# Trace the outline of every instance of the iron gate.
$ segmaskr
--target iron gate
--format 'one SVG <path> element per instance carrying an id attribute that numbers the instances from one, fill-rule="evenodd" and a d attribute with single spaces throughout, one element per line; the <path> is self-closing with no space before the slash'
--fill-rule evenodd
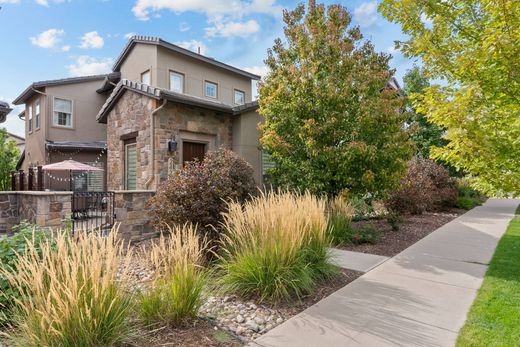
<path id="1" fill-rule="evenodd" d="M 72 212 L 72 233 L 84 231 L 88 232 L 94 230 L 106 233 L 112 228 L 115 219 L 114 208 L 115 203 L 114 192 L 81 192 L 77 191 L 73 192 L 71 208 Z"/>

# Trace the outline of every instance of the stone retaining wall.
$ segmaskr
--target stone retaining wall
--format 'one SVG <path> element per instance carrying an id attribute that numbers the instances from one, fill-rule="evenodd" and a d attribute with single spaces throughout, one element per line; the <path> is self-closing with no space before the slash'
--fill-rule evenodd
<path id="1" fill-rule="evenodd" d="M 63 226 L 63 221 L 71 216 L 71 192 L 44 192 L 28 191 L 26 192 L 0 192 L 0 234 L 8 234 L 12 233 L 12 227 L 18 225 L 20 222 L 25 220 L 33 224 L 37 224 L 44 227 L 49 227 L 58 228 Z"/>
<path id="2" fill-rule="evenodd" d="M 115 191 L 115 221 L 118 225 L 120 235 L 125 241 L 133 243 L 149 239 L 158 236 L 159 233 L 151 226 L 150 215 L 145 206 L 148 200 L 155 195 L 155 191 L 145 191 Z"/>

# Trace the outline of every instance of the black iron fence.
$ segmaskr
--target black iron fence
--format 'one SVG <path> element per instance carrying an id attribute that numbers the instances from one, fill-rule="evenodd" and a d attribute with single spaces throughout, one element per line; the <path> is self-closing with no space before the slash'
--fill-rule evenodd
<path id="1" fill-rule="evenodd" d="M 72 232 L 76 232 L 97 230 L 106 233 L 111 229 L 114 223 L 115 215 L 114 207 L 115 203 L 115 199 L 114 192 L 81 192 L 73 192 L 71 204 Z"/>

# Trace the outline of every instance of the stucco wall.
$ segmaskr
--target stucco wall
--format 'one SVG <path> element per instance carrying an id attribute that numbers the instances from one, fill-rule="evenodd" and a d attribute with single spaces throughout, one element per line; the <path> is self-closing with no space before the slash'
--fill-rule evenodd
<path id="1" fill-rule="evenodd" d="M 259 126 L 265 120 L 258 113 L 257 111 L 250 111 L 237 116 L 233 118 L 233 134 L 232 149 L 253 166 L 255 182 L 259 185 L 263 184 L 262 175 L 262 153 L 260 147 L 260 143 L 259 139 L 260 135 Z"/>

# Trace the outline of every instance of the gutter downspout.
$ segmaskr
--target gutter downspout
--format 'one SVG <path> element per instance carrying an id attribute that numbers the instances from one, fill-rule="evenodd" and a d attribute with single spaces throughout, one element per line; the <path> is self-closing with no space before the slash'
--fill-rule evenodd
<path id="1" fill-rule="evenodd" d="M 163 99 L 163 103 L 158 107 L 151 112 L 150 116 L 151 132 L 150 136 L 151 154 L 151 175 L 149 179 L 145 182 L 145 189 L 148 189 L 151 184 L 155 179 L 155 133 L 155 114 L 165 106 L 167 102 L 167 99 Z"/>

